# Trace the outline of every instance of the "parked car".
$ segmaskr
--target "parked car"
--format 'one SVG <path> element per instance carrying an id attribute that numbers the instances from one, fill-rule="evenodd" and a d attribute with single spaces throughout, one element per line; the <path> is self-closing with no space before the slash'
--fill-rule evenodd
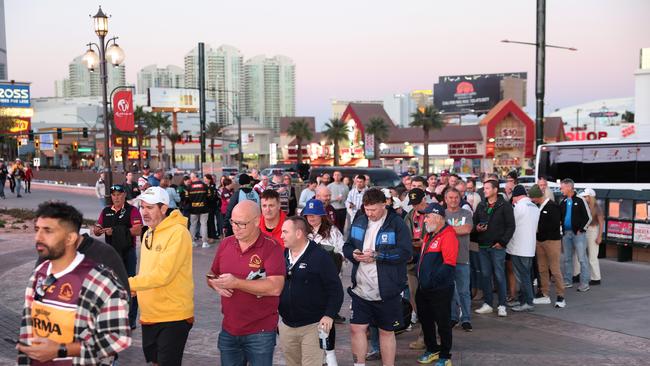
<path id="1" fill-rule="evenodd" d="M 369 176 L 371 181 L 372 186 L 385 187 L 392 187 L 397 185 L 400 183 L 400 179 L 395 171 L 387 168 L 377 168 L 355 167 L 336 167 L 328 166 L 326 167 L 311 167 L 309 179 L 314 179 L 324 173 L 328 173 L 331 176 L 334 171 L 340 171 L 344 177 L 346 176 L 352 178 L 359 174 L 364 174 Z"/>

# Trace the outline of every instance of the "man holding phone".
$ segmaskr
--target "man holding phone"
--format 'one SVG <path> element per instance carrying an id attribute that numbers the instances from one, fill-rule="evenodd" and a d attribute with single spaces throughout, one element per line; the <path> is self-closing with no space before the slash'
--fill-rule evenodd
<path id="1" fill-rule="evenodd" d="M 479 246 L 479 253 L 483 287 L 484 303 L 481 308 L 474 311 L 479 314 L 485 314 L 493 312 L 493 287 L 492 283 L 493 273 L 496 278 L 498 293 L 498 316 L 507 317 L 506 304 L 505 249 L 515 230 L 515 223 L 512 205 L 503 198 L 498 192 L 499 183 L 495 180 L 487 180 L 483 186 L 485 199 L 479 203 L 473 216 L 474 228 Z"/>

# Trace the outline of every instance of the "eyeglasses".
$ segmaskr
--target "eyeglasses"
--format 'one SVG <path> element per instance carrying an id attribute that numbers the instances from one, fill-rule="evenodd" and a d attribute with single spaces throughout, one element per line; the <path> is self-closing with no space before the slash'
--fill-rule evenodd
<path id="1" fill-rule="evenodd" d="M 145 247 L 149 250 L 151 250 L 152 246 L 153 238 L 153 231 L 148 231 L 146 235 L 145 234 L 144 243 Z"/>
<path id="2" fill-rule="evenodd" d="M 37 286 L 35 290 L 36 294 L 34 298 L 35 302 L 41 300 L 49 289 L 57 280 L 57 278 L 52 274 L 48 275 L 45 280 L 40 286 Z"/>
<path id="3" fill-rule="evenodd" d="M 248 223 L 249 225 L 250 221 L 246 222 L 237 222 L 231 219 L 229 221 L 233 227 L 235 226 L 239 229 L 245 229 L 247 225 Z"/>

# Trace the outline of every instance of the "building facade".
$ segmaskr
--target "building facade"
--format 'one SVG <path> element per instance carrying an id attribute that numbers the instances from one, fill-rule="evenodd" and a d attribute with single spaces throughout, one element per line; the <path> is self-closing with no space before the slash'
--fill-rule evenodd
<path id="1" fill-rule="evenodd" d="M 60 97 L 77 97 L 102 96 L 102 86 L 100 78 L 100 73 L 98 70 L 91 72 L 86 66 L 83 61 L 83 54 L 72 60 L 68 66 L 68 77 L 55 82 L 55 96 Z M 115 87 L 126 86 L 125 68 L 125 64 L 117 66 L 107 65 L 108 86 L 107 89 L 109 94 Z"/>
<path id="2" fill-rule="evenodd" d="M 169 65 L 163 68 L 160 68 L 155 65 L 149 65 L 140 70 L 137 75 L 137 79 L 136 92 L 140 94 L 146 94 L 148 88 L 156 87 L 161 88 L 181 88 L 185 87 L 184 78 L 184 69 L 180 67 L 172 65 Z"/>
<path id="3" fill-rule="evenodd" d="M 4 0 L 0 0 L 0 80 L 9 80 L 8 74 L 7 55 L 6 30 L 5 15 L 4 4 Z"/>

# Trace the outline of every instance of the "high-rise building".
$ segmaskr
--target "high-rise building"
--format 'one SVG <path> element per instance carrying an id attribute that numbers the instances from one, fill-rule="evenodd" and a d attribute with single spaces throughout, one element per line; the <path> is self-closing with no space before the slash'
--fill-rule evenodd
<path id="1" fill-rule="evenodd" d="M 102 88 L 99 69 L 91 72 L 82 61 L 83 55 L 75 58 L 69 65 L 69 95 L 63 95 L 67 97 L 102 96 Z M 117 87 L 126 85 L 125 72 L 125 65 L 113 66 L 107 63 L 107 90 L 109 94 Z M 65 87 L 61 89 L 65 92 Z M 64 80 L 63 85 L 66 85 Z"/>
<path id="2" fill-rule="evenodd" d="M 244 105 L 243 114 L 254 119 L 265 126 L 279 133 L 279 117 L 290 117 L 295 115 L 295 64 L 289 57 L 279 55 L 269 59 L 261 55 L 247 60 L 244 65 Z"/>
<path id="3" fill-rule="evenodd" d="M 145 94 L 148 88 L 156 87 L 157 88 L 181 88 L 185 87 L 184 78 L 184 69 L 180 67 L 172 65 L 162 68 L 158 68 L 156 64 L 143 67 L 137 74 L 137 85 L 136 92 L 139 94 Z"/>
<path id="4" fill-rule="evenodd" d="M 71 93 L 70 88 L 70 80 L 69 78 L 65 78 L 60 80 L 55 80 L 55 97 L 59 98 L 66 97 L 70 97 Z"/>
<path id="5" fill-rule="evenodd" d="M 4 8 L 4 0 L 0 0 L 0 80 L 8 80 L 7 54 L 6 33 L 5 13 Z"/>
<path id="6" fill-rule="evenodd" d="M 241 116 L 241 95 L 243 91 L 243 56 L 237 48 L 227 45 L 223 45 L 216 49 L 205 44 L 205 76 L 206 98 L 217 100 L 217 123 L 224 124 L 233 124 L 236 120 L 235 116 Z M 184 84 L 186 88 L 198 88 L 198 46 L 185 55 L 184 62 L 185 69 L 184 76 Z"/>

